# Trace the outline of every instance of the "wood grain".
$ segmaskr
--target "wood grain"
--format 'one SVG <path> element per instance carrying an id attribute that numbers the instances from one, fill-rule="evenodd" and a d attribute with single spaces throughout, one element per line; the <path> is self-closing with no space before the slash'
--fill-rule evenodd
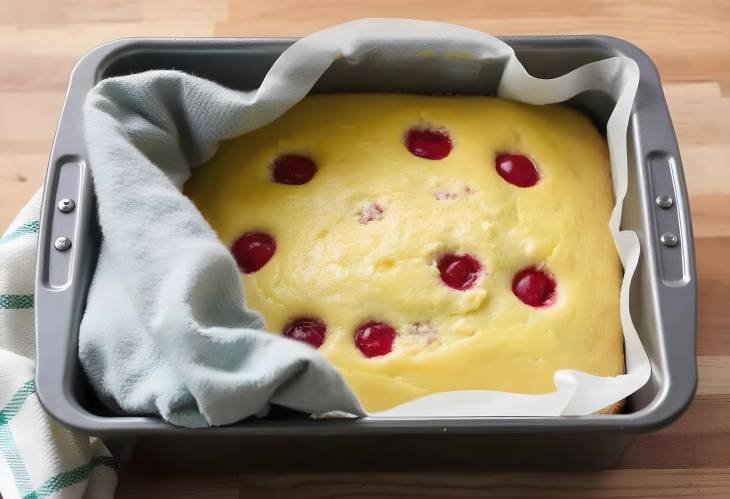
<path id="1" fill-rule="evenodd" d="M 647 0 L 640 2 L 621 0 L 552 1 L 522 0 L 499 1 L 443 0 L 301 0 L 0 0 L 0 229 L 6 226 L 20 207 L 41 184 L 69 73 L 83 52 L 111 39 L 128 36 L 258 36 L 301 35 L 339 22 L 360 17 L 405 17 L 431 19 L 458 23 L 494 34 L 554 34 L 600 33 L 626 38 L 644 49 L 658 64 L 679 140 L 690 195 L 696 241 L 699 284 L 698 346 L 700 381 L 697 397 L 687 413 L 675 424 L 659 432 L 638 438 L 614 470 L 600 473 L 571 474 L 505 473 L 357 473 L 202 475 L 196 476 L 170 475 L 164 477 L 122 472 L 118 494 L 120 498 L 251 497 L 581 497 L 730 497 L 730 264 L 730 168 L 727 163 L 730 153 L 730 1 Z"/>

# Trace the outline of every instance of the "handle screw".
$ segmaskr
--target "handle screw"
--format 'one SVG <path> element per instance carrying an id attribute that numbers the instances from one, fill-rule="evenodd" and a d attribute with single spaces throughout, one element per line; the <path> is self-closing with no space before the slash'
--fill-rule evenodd
<path id="1" fill-rule="evenodd" d="M 679 243 L 679 239 L 677 235 L 669 232 L 664 232 L 660 237 L 660 241 L 664 246 L 669 247 L 676 247 Z"/>
<path id="2" fill-rule="evenodd" d="M 72 244 L 70 239 L 68 237 L 62 236 L 57 238 L 54 242 L 54 247 L 59 251 L 65 251 L 71 248 Z"/>
<path id="3" fill-rule="evenodd" d="M 655 201 L 656 205 L 663 209 L 667 209 L 673 206 L 674 202 L 672 197 L 668 195 L 660 195 L 656 197 Z"/>
<path id="4" fill-rule="evenodd" d="M 75 203 L 72 199 L 66 198 L 59 200 L 58 207 L 59 211 L 63 212 L 64 213 L 68 213 L 72 212 L 75 208 Z"/>

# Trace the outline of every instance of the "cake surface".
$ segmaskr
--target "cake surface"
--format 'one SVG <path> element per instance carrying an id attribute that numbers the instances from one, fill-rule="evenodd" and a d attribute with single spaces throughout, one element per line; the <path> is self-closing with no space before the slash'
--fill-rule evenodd
<path id="1" fill-rule="evenodd" d="M 566 367 L 604 376 L 624 373 L 623 346 L 619 316 L 620 263 L 607 225 L 613 201 L 606 141 L 583 114 L 563 106 L 532 106 L 494 98 L 367 94 L 309 96 L 273 123 L 223 144 L 211 162 L 196 170 L 184 189 L 240 263 L 248 306 L 262 313 L 269 330 L 306 341 L 319 349 L 341 372 L 368 411 L 380 411 L 434 392 L 477 389 L 543 394 L 554 390 L 553 372 Z"/>

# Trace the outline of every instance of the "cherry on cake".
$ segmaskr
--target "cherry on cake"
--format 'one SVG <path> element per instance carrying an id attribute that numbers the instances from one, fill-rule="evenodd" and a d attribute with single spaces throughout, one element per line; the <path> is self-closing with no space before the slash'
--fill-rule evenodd
<path id="1" fill-rule="evenodd" d="M 222 144 L 213 159 L 194 173 L 185 190 L 231 252 L 240 270 L 248 306 L 262 313 L 269 331 L 318 349 L 341 372 L 368 411 L 384 410 L 431 393 L 455 390 L 496 390 L 534 394 L 554 391 L 553 372 L 566 367 L 605 377 L 624 373 L 623 344 L 619 316 L 620 263 L 607 224 L 614 203 L 606 141 L 586 116 L 564 105 L 534 106 L 489 97 L 362 94 L 308 96 L 272 124 Z"/>

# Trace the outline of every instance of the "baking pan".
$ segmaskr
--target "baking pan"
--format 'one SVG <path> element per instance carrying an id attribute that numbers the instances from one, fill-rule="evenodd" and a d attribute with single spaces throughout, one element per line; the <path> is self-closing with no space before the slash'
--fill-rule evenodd
<path id="1" fill-rule="evenodd" d="M 153 417 L 113 415 L 100 404 L 85 379 L 77 358 L 78 331 L 100 236 L 83 130 L 82 107 L 86 94 L 101 79 L 155 69 L 177 69 L 201 76 L 235 89 L 255 89 L 278 56 L 295 40 L 289 39 L 128 39 L 111 42 L 89 52 L 74 69 L 52 151 L 45 186 L 37 264 L 36 305 L 38 395 L 47 412 L 66 425 L 101 436 L 122 456 L 135 455 L 135 462 L 151 467 L 302 469 L 307 468 L 349 469 L 506 468 L 598 469 L 614 463 L 636 434 L 659 429 L 677 418 L 687 408 L 696 388 L 696 276 L 690 213 L 679 151 L 656 68 L 646 53 L 623 40 L 601 36 L 504 37 L 531 74 L 540 77 L 556 77 L 586 63 L 618 55 L 631 57 L 640 65 L 641 78 L 628 130 L 629 184 L 621 227 L 637 232 L 643 249 L 630 294 L 631 313 L 653 367 L 649 384 L 628 398 L 623 414 L 570 417 L 506 417 L 315 420 L 281 409 L 265 419 L 249 420 L 232 426 L 192 430 L 175 427 Z M 313 92 L 469 92 L 461 83 L 412 81 L 407 71 L 381 68 L 378 61 L 364 60 L 355 65 L 336 62 L 314 88 Z M 568 102 L 588 114 L 602 131 L 614 102 L 600 92 L 585 92 Z M 60 252 L 53 244 L 61 235 L 71 239 L 71 248 Z M 62 199 L 73 199 L 76 208 L 69 212 L 58 208 Z M 678 244 L 670 246 L 672 238 L 665 233 L 676 235 Z M 119 192 L 132 198 L 135 192 Z"/>

